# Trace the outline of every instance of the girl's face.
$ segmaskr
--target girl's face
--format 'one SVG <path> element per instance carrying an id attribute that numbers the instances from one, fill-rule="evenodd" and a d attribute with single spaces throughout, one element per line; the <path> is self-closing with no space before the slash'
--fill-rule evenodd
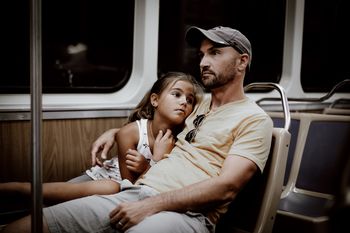
<path id="1" fill-rule="evenodd" d="M 160 95 L 154 94 L 151 95 L 151 100 L 155 108 L 155 115 L 157 114 L 164 121 L 172 125 L 177 125 L 182 124 L 189 114 L 193 111 L 195 100 L 195 96 L 193 84 L 187 81 L 178 80 L 169 85 Z"/>

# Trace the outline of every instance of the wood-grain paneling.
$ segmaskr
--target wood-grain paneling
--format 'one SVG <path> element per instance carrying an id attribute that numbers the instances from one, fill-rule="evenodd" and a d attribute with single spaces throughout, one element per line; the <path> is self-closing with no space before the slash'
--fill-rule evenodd
<path id="1" fill-rule="evenodd" d="M 52 120 L 44 120 L 42 130 L 42 160 L 43 168 L 42 173 L 44 182 L 55 181 L 65 181 L 79 175 L 91 166 L 91 157 L 90 153 L 91 145 L 105 130 L 112 128 L 120 127 L 126 122 L 126 118 L 102 118 L 100 119 L 74 119 Z M 30 121 L 2 121 L 0 124 L 0 182 L 15 181 L 29 181 L 31 174 L 31 142 Z M 116 154 L 116 148 L 114 148 L 109 155 L 112 156 Z"/>

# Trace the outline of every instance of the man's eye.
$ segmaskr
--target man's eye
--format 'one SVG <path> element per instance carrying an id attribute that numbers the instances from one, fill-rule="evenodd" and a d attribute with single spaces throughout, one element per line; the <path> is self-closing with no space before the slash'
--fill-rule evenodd
<path id="1" fill-rule="evenodd" d="M 214 50 L 210 53 L 214 55 L 220 54 L 220 51 L 218 50 Z"/>

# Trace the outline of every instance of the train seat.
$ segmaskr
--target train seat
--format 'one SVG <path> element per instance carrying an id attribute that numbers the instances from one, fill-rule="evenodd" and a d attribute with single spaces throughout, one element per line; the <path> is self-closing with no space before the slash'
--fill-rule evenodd
<path id="1" fill-rule="evenodd" d="M 283 191 L 277 212 L 274 230 L 275 233 L 302 232 L 330 232 L 330 224 L 329 217 L 339 190 L 346 163 L 349 160 L 350 150 L 349 140 L 350 136 L 350 116 L 342 116 L 308 113 L 292 114 L 292 118 L 299 119 L 300 123 L 298 137 L 293 160 L 288 181 Z"/>
<path id="2" fill-rule="evenodd" d="M 231 204 L 227 213 L 222 217 L 217 225 L 216 233 L 225 233 L 229 232 L 234 233 L 267 233 L 272 232 L 276 212 L 282 190 L 283 180 L 286 165 L 290 139 L 290 133 L 285 128 L 274 128 L 273 133 L 273 137 L 271 149 L 267 163 L 264 172 L 261 174 L 257 174 L 242 190 Z"/>
<path id="3" fill-rule="evenodd" d="M 291 122 L 288 100 L 285 95 L 284 90 L 280 85 L 273 83 L 252 83 L 245 86 L 245 92 L 254 89 L 273 89 L 279 92 L 283 109 L 284 127 L 278 127 L 274 126 L 273 133 L 272 144 L 266 166 L 262 174 L 257 173 L 253 178 L 241 191 L 230 205 L 228 210 L 220 220 L 217 226 L 216 233 L 270 233 L 272 232 L 279 201 L 283 187 L 284 176 L 286 168 L 288 153 L 290 145 L 291 135 L 289 131 Z"/>
<path id="4" fill-rule="evenodd" d="M 297 114 L 291 113 L 291 122 L 289 131 L 291 135 L 290 145 L 288 154 L 287 161 L 286 169 L 284 178 L 283 187 L 285 187 L 288 181 L 291 168 L 294 157 L 296 145 L 298 137 L 300 123 L 300 119 Z M 273 119 L 274 127 L 283 127 L 284 121 L 284 117 L 282 113 L 283 112 L 268 112 L 269 116 Z"/>

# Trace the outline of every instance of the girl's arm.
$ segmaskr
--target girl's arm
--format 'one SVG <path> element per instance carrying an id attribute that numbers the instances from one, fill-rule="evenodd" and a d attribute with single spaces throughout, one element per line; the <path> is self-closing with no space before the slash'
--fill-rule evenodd
<path id="1" fill-rule="evenodd" d="M 152 160 L 154 161 L 148 162 L 146 159 L 142 154 L 135 150 L 128 149 L 126 157 L 126 162 L 128 170 L 129 170 L 139 175 L 140 175 L 145 172 L 155 163 L 159 161 L 164 158 L 164 155 L 170 153 L 170 152 L 174 146 L 175 142 L 175 140 L 172 134 L 171 130 L 168 129 L 164 134 L 162 130 L 160 130 L 153 144 L 153 150 L 151 147 L 152 153 Z"/>
<path id="2" fill-rule="evenodd" d="M 119 166 L 121 174 L 122 179 L 127 179 L 133 182 L 136 180 L 139 174 L 136 174 L 127 168 L 126 161 L 126 155 L 128 154 L 128 150 L 136 150 L 139 139 L 139 132 L 138 127 L 136 122 L 133 122 L 126 125 L 120 129 L 116 135 L 116 140 L 118 148 L 118 156 Z"/>

